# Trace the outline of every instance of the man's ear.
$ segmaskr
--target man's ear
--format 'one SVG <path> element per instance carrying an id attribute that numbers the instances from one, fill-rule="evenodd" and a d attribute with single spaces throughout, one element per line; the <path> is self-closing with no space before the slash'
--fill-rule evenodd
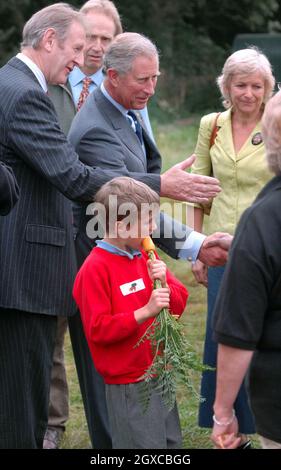
<path id="1" fill-rule="evenodd" d="M 111 68 L 107 70 L 107 76 L 111 83 L 114 87 L 117 87 L 119 82 L 119 74 L 116 70 L 116 69 Z"/>
<path id="2" fill-rule="evenodd" d="M 41 43 L 47 52 L 51 52 L 53 48 L 54 44 L 57 39 L 57 35 L 55 30 L 52 28 L 50 28 L 46 30 L 43 36 Z"/>

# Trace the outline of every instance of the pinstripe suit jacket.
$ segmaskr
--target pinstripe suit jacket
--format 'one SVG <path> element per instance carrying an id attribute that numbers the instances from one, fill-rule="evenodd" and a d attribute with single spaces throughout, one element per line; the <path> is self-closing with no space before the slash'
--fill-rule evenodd
<path id="1" fill-rule="evenodd" d="M 146 183 L 159 193 L 159 189 L 153 183 L 153 178 L 161 171 L 161 157 L 154 143 L 143 128 L 143 134 L 146 152 L 145 156 L 138 138 L 126 118 L 103 94 L 100 89 L 96 89 L 87 99 L 84 105 L 74 118 L 68 136 L 70 141 L 75 147 L 81 161 L 90 166 L 111 169 L 123 176 L 130 176 Z M 165 229 L 172 233 L 177 223 L 170 218 L 161 216 L 160 238 L 156 239 L 157 245 L 175 259 L 179 253 L 174 242 L 185 240 L 191 229 L 180 224 L 186 234 L 181 238 L 173 236 L 169 238 L 164 236 L 163 223 L 167 224 Z M 80 209 L 78 224 L 79 230 L 76 243 L 79 265 L 94 246 L 94 241 L 86 236 L 86 226 L 89 219 L 86 215 L 86 206 Z"/>
<path id="2" fill-rule="evenodd" d="M 110 170 L 94 169 L 83 165 L 60 129 L 54 108 L 49 98 L 43 91 L 33 73 L 23 62 L 13 57 L 0 71 L 1 92 L 0 97 L 0 158 L 13 168 L 20 188 L 20 199 L 9 215 L 5 217 L 0 217 L 0 255 L 1 259 L 0 280 L 0 307 L 17 309 L 37 313 L 56 315 L 64 315 L 76 312 L 71 293 L 76 269 L 75 253 L 73 242 L 71 202 L 67 199 L 91 201 L 94 194 L 101 185 L 116 175 Z M 154 176 L 154 184 L 159 186 L 159 177 Z"/>
<path id="3" fill-rule="evenodd" d="M 0 163 L 0 215 L 4 215 L 8 214 L 14 205 L 18 201 L 19 189 L 17 183 L 12 170 L 1 162 Z"/>

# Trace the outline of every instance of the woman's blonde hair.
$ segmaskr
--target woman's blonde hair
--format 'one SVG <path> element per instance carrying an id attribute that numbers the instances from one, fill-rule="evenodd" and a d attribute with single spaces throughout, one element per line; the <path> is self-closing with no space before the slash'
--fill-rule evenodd
<path id="1" fill-rule="evenodd" d="M 217 83 L 223 98 L 223 104 L 226 109 L 232 106 L 231 99 L 229 93 L 230 83 L 234 75 L 249 75 L 255 73 L 259 73 L 264 79 L 265 92 L 263 102 L 266 103 L 272 95 L 275 84 L 275 79 L 272 73 L 272 68 L 270 63 L 266 56 L 257 48 L 253 46 L 234 52 L 226 61 L 223 67 L 221 75 L 217 79 Z"/>

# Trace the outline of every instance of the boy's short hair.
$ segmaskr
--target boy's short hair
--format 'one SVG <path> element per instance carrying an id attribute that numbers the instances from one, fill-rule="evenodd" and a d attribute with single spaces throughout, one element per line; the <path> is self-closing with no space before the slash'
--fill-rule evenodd
<path id="1" fill-rule="evenodd" d="M 105 210 L 106 223 L 105 224 L 106 230 L 108 230 L 110 218 L 115 216 L 115 221 L 120 221 L 127 217 L 130 214 L 134 218 L 135 222 L 141 214 L 143 210 L 147 213 L 152 211 L 155 207 L 159 208 L 160 199 L 159 195 L 146 184 L 129 177 L 121 176 L 123 177 L 117 177 L 106 183 L 101 188 L 96 194 L 95 199 L 95 203 L 102 205 Z"/>

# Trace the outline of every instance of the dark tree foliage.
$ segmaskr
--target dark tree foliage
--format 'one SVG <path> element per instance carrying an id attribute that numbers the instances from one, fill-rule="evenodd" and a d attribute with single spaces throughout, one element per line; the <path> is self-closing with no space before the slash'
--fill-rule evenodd
<path id="1" fill-rule="evenodd" d="M 146 0 L 132 2 L 131 0 L 116 0 L 116 4 L 121 12 L 125 29 L 142 32 L 154 40 L 161 52 L 161 67 L 162 73 L 157 94 L 159 105 L 166 109 L 168 107 L 177 110 L 187 105 L 190 110 L 205 109 L 215 104 L 219 107 L 218 92 L 215 83 L 215 78 L 220 72 L 224 60 L 231 51 L 231 45 L 236 34 L 248 32 L 267 32 L 269 23 L 275 19 L 279 8 L 277 0 L 242 0 L 235 2 L 224 0 Z"/>
<path id="2" fill-rule="evenodd" d="M 274 0 L 241 0 L 234 2 L 227 0 L 200 0 L 202 1 L 196 2 L 198 6 L 197 13 L 194 23 L 194 27 L 203 26 L 211 39 L 223 47 L 230 46 L 236 34 L 247 33 L 252 33 L 267 32 L 269 21 L 274 19 L 279 8 L 278 1 Z"/>
<path id="3" fill-rule="evenodd" d="M 260 32 L 266 32 L 280 28 L 281 14 L 281 0 L 240 0 L 236 1 L 222 0 L 115 0 L 116 5 L 122 17 L 124 30 L 144 33 L 154 41 L 160 51 L 162 74 L 158 85 L 156 104 L 166 111 L 177 110 L 188 107 L 189 110 L 205 109 L 215 104 L 219 107 L 218 94 L 215 84 L 215 78 L 219 73 L 224 60 L 231 50 L 231 46 L 234 36 L 239 33 Z M 7 59 L 17 52 L 20 46 L 22 29 L 25 22 L 35 11 L 54 2 L 47 0 L 0 0 L 0 64 L 6 63 Z M 70 0 L 71 5 L 79 7 L 85 2 L 80 0 Z"/>
<path id="4" fill-rule="evenodd" d="M 51 3 L 47 0 L 43 1 L 39 0 L 35 2 L 31 0 L 13 0 L 3 1 L 0 2 L 0 16 L 1 20 L 0 27 L 0 57 L 1 63 L 4 63 L 8 58 L 19 50 L 21 39 L 21 34 L 25 21 L 36 11 Z"/>

